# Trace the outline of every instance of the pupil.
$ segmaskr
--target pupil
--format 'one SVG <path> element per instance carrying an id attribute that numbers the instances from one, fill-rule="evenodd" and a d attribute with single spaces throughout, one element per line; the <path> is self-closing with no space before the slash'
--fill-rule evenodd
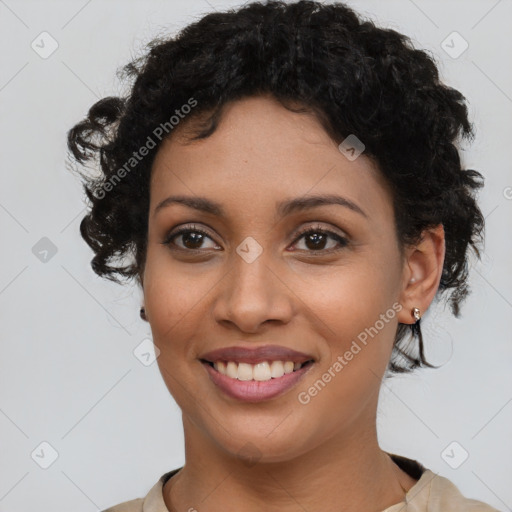
<path id="1" fill-rule="evenodd" d="M 187 233 L 182 235 L 183 237 L 183 244 L 189 248 L 198 248 L 201 246 L 202 240 L 203 235 L 201 233 L 197 233 L 191 232 L 193 233 Z M 188 247 L 188 246 L 189 241 L 190 243 L 191 241 L 192 247 Z"/>
<path id="2" fill-rule="evenodd" d="M 322 244 L 325 244 L 325 235 L 320 233 L 313 233 L 315 234 L 308 235 L 306 238 L 306 245 L 307 245 L 309 249 L 316 249 L 323 248 Z M 313 242 L 313 247 L 312 247 L 308 244 L 308 240 L 312 240 Z"/>

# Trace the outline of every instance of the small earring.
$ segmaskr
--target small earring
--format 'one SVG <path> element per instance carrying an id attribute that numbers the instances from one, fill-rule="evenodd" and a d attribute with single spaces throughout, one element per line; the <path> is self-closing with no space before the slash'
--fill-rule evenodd
<path id="1" fill-rule="evenodd" d="M 419 321 L 421 317 L 420 310 L 416 307 L 411 310 L 411 315 L 416 319 L 414 320 Z"/>
<path id="2" fill-rule="evenodd" d="M 409 282 L 412 283 L 416 282 L 416 278 L 414 277 L 412 277 Z"/>
<path id="3" fill-rule="evenodd" d="M 140 316 L 143 320 L 147 320 L 146 313 L 145 314 L 145 309 L 146 308 L 142 307 L 140 309 Z"/>

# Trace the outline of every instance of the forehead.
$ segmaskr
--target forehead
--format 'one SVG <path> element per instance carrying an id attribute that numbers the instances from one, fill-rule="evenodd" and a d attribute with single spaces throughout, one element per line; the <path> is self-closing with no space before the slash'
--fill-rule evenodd
<path id="1" fill-rule="evenodd" d="M 236 101 L 227 105 L 215 131 L 207 138 L 192 142 L 187 137 L 191 132 L 186 121 L 160 147 L 153 164 L 151 186 L 151 202 L 152 208 L 168 195 L 181 194 L 204 196 L 234 205 L 238 202 L 247 206 L 265 197 L 273 204 L 283 197 L 300 196 L 307 194 L 340 193 L 358 203 L 366 210 L 378 214 L 392 207 L 388 186 L 374 162 L 362 154 L 352 162 L 343 154 L 313 114 L 295 113 L 288 110 L 272 97 L 260 96 Z"/>

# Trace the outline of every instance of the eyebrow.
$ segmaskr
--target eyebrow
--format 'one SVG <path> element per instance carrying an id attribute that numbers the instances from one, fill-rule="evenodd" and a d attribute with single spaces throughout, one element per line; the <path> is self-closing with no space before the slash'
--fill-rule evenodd
<path id="1" fill-rule="evenodd" d="M 338 195 L 329 194 L 325 195 L 310 195 L 282 201 L 278 202 L 276 206 L 277 215 L 281 218 L 293 213 L 317 207 L 331 205 L 339 205 L 347 208 L 367 218 L 367 214 L 354 202 L 344 197 Z M 207 213 L 222 217 L 226 216 L 224 208 L 218 203 L 204 197 L 190 196 L 169 196 L 158 204 L 154 210 L 154 216 L 162 209 L 172 204 L 180 204 Z"/>

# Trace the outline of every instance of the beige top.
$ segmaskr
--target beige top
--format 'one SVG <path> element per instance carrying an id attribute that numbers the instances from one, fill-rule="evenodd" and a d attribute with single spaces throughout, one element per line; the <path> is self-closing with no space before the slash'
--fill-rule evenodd
<path id="1" fill-rule="evenodd" d="M 448 479 L 433 472 L 414 460 L 397 455 L 389 453 L 390 456 L 397 465 L 411 476 L 418 481 L 408 491 L 403 501 L 385 509 L 381 512 L 501 512 L 496 509 L 480 501 L 464 497 L 453 483 Z M 121 503 L 101 512 L 168 512 L 163 497 L 163 485 L 182 468 L 178 468 L 162 475 L 144 498 L 139 498 Z"/>

